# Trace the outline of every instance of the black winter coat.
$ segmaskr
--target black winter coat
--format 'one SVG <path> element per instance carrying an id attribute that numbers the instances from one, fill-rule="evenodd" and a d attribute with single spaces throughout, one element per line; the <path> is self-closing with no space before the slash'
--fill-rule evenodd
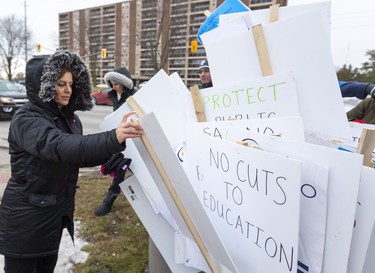
<path id="1" fill-rule="evenodd" d="M 91 78 L 85 65 L 77 55 L 64 52 L 54 55 L 49 64 L 45 59 L 37 59 L 28 63 L 26 83 L 28 95 L 30 102 L 15 113 L 10 126 L 8 141 L 11 158 L 11 177 L 5 190 L 0 209 L 0 253 L 6 256 L 18 258 L 37 257 L 52 255 L 58 252 L 63 227 L 67 227 L 72 239 L 74 234 L 73 214 L 77 180 L 80 166 L 93 166 L 102 164 L 107 161 L 112 154 L 122 151 L 125 146 L 118 143 L 115 130 L 86 136 L 82 136 L 82 125 L 77 115 L 73 114 L 75 110 L 89 110 L 92 106 L 90 95 L 91 87 Z M 73 94 L 68 106 L 59 109 L 53 99 L 54 95 L 53 90 L 60 72 L 61 64 L 70 67 L 74 72 Z M 40 77 L 44 66 L 44 76 Z M 40 86 L 39 78 L 43 82 Z"/>
<path id="2" fill-rule="evenodd" d="M 131 90 L 125 87 L 124 86 L 124 90 L 121 94 L 121 98 L 118 100 L 117 96 L 117 92 L 113 89 L 112 90 L 108 92 L 108 98 L 110 98 L 113 103 L 113 111 L 116 111 L 122 104 L 126 102 L 126 99 L 130 96 L 134 95 L 134 89 Z"/>

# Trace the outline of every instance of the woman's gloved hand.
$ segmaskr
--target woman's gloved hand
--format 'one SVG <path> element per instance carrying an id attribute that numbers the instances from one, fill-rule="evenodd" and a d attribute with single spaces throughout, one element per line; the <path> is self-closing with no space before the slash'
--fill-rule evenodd
<path id="1" fill-rule="evenodd" d="M 123 153 L 119 153 L 112 155 L 112 156 L 106 163 L 101 166 L 101 172 L 104 176 L 109 174 L 110 176 L 124 179 L 126 171 L 128 170 L 132 160 L 129 158 L 124 158 L 124 157 Z"/>

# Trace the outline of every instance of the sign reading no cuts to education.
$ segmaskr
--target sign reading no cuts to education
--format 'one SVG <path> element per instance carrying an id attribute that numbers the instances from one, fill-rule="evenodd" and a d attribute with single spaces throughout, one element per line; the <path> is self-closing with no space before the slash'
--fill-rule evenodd
<path id="1" fill-rule="evenodd" d="M 205 136 L 198 137 L 187 135 L 186 166 L 188 175 L 202 204 L 228 250 L 233 256 L 234 262 L 239 272 L 293 272 L 297 265 L 299 218 L 299 188 L 301 176 L 301 162 L 291 159 L 253 149 L 231 142 Z"/>

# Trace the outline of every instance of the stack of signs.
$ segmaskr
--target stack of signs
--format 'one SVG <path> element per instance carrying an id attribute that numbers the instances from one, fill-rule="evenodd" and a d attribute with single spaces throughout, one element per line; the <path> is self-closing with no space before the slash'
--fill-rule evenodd
<path id="1" fill-rule="evenodd" d="M 241 82 L 247 79 L 262 76 L 262 72 L 252 27 L 261 24 L 263 30 L 272 68 L 274 74 L 292 71 L 294 76 L 298 99 L 300 113 L 304 121 L 305 130 L 350 140 L 350 131 L 347 121 L 344 107 L 330 50 L 329 2 L 325 5 L 319 4 L 318 8 L 313 5 L 307 5 L 298 9 L 290 7 L 279 8 L 279 21 L 268 23 L 268 14 L 263 11 L 254 11 L 239 15 L 240 17 L 226 22 L 201 36 L 207 55 L 214 86 L 231 83 Z"/>
<path id="2" fill-rule="evenodd" d="M 214 87 L 200 90 L 200 96 L 207 122 L 198 123 L 191 95 L 177 74 L 167 75 L 162 69 L 125 104 L 105 119 L 101 126 L 102 131 L 116 128 L 123 114 L 134 109 L 145 132 L 142 139 L 127 140 L 126 156 L 133 159 L 132 168 L 134 175 L 121 184 L 124 193 L 140 218 L 172 272 L 230 272 L 234 273 L 295 272 L 322 273 L 339 272 L 361 272 L 362 268 L 371 266 L 370 253 L 374 253 L 369 242 L 375 217 L 370 215 L 375 205 L 371 200 L 374 190 L 370 182 L 375 172 L 362 166 L 364 156 L 318 143 L 314 136 L 328 136 L 332 139 L 350 139 L 351 135 L 330 54 L 329 37 L 329 2 L 320 4 L 280 8 L 278 22 L 268 23 L 267 11 L 254 11 L 223 16 L 222 24 L 201 35 L 209 61 Z M 273 72 L 270 76 L 263 76 L 253 34 L 250 29 L 253 24 L 262 24 Z"/>

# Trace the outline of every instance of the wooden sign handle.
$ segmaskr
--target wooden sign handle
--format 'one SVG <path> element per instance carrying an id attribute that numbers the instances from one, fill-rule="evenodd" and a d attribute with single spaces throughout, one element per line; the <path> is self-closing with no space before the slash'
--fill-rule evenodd
<path id="1" fill-rule="evenodd" d="M 126 101 L 133 110 L 136 111 L 137 116 L 140 117 L 144 116 L 145 114 L 145 112 L 144 111 L 134 99 L 132 96 L 129 96 Z"/>
<path id="2" fill-rule="evenodd" d="M 252 30 L 255 42 L 259 60 L 260 62 L 261 67 L 263 76 L 268 76 L 273 74 L 272 69 L 272 68 L 269 56 L 267 46 L 265 39 L 263 30 L 262 25 L 259 24 L 252 27 Z"/>
<path id="3" fill-rule="evenodd" d="M 218 273 L 214 263 L 208 253 L 208 251 L 201 238 L 197 230 L 185 208 L 166 172 L 160 161 L 149 140 L 146 134 L 141 135 L 141 139 L 153 162 L 167 189 L 179 211 L 187 226 L 197 244 L 209 267 L 213 273 Z M 142 117 L 145 113 L 131 95 L 126 101 L 129 105 L 137 113 L 138 117 Z"/>
<path id="4" fill-rule="evenodd" d="M 198 86 L 196 85 L 193 86 L 189 88 L 191 93 L 192 98 L 198 122 L 204 122 L 206 121 L 206 117 L 204 111 L 204 109 L 200 95 Z"/>
<path id="5" fill-rule="evenodd" d="M 274 4 L 270 6 L 270 14 L 269 21 L 270 23 L 278 21 L 279 17 L 279 4 Z"/>
<path id="6" fill-rule="evenodd" d="M 372 161 L 372 154 L 374 150 L 375 146 L 375 130 L 367 129 L 366 128 L 362 130 L 362 131 L 359 144 L 357 149 L 357 153 L 364 155 L 364 160 L 363 165 L 369 167 L 374 167 L 374 163 Z"/>

